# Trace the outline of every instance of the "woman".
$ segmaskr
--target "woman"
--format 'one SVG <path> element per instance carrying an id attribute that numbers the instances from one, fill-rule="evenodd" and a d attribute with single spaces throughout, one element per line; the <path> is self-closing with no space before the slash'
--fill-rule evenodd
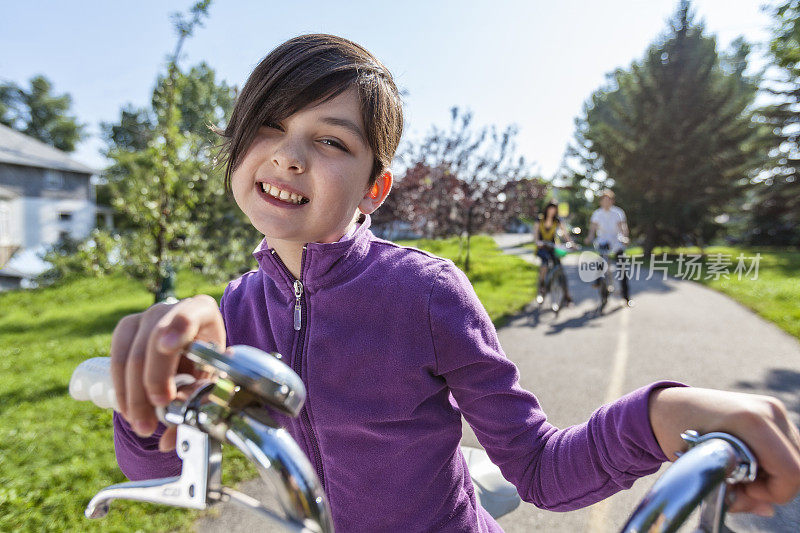
<path id="1" fill-rule="evenodd" d="M 539 276 L 539 282 L 537 294 L 537 303 L 541 304 L 544 299 L 543 285 L 551 264 L 554 265 L 558 263 L 558 258 L 554 255 L 555 239 L 558 230 L 561 230 L 560 236 L 562 241 L 573 243 L 563 223 L 558 216 L 558 205 L 552 201 L 546 205 L 543 214 L 540 219 L 536 224 L 534 231 L 537 247 L 537 255 L 541 260 L 541 264 Z M 565 304 L 568 305 L 572 302 L 565 279 Z"/>

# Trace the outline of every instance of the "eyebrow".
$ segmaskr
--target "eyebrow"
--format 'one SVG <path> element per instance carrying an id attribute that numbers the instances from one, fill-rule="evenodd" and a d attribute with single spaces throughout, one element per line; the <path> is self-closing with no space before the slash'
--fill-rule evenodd
<path id="1" fill-rule="evenodd" d="M 323 117 L 321 120 L 322 122 L 330 125 L 342 127 L 357 136 L 364 146 L 368 146 L 365 134 L 357 124 L 347 119 L 336 117 Z"/>

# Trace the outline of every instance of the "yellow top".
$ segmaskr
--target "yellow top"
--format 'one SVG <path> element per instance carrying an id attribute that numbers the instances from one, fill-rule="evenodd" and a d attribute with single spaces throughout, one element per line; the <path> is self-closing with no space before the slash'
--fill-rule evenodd
<path id="1" fill-rule="evenodd" d="M 555 242 L 555 236 L 558 225 L 557 221 L 553 221 L 552 225 L 548 228 L 545 227 L 544 221 L 539 221 L 539 232 L 540 240 L 544 241 L 548 241 Z"/>

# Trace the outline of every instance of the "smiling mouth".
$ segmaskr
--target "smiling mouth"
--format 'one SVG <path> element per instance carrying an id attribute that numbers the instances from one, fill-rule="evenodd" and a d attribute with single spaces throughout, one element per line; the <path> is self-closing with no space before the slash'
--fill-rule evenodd
<path id="1" fill-rule="evenodd" d="M 272 185 L 262 182 L 261 181 L 258 185 L 264 193 L 276 199 L 289 204 L 298 205 L 302 205 L 308 203 L 310 200 L 302 195 L 284 190 Z"/>

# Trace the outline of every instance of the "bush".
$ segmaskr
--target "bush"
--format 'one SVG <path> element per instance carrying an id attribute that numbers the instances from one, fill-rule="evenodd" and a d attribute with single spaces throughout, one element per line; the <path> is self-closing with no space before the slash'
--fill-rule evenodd
<path id="1" fill-rule="evenodd" d="M 71 279 L 75 277 L 100 277 L 118 271 L 121 267 L 121 240 L 119 235 L 113 235 L 103 230 L 95 229 L 85 240 L 76 240 L 68 237 L 61 240 L 45 254 L 44 260 L 53 266 L 42 274 L 36 280 L 41 285 L 48 285 L 60 280 Z"/>

